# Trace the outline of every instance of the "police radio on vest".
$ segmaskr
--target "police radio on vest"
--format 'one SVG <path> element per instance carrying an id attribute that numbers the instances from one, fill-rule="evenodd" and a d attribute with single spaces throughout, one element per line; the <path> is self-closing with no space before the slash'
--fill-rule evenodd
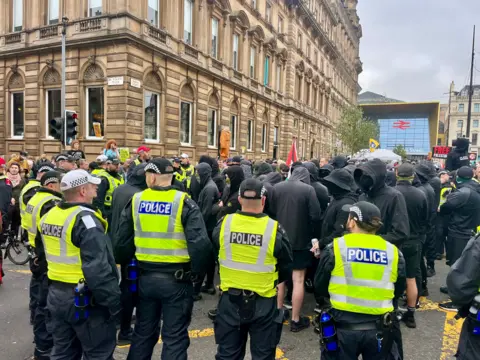
<path id="1" fill-rule="evenodd" d="M 355 262 L 370 263 L 375 264 L 388 265 L 388 259 L 386 251 L 380 250 L 369 249 L 357 248 L 347 248 L 347 261 L 351 262 Z"/>
<path id="2" fill-rule="evenodd" d="M 139 213 L 142 214 L 166 215 L 171 215 L 172 209 L 172 203 L 167 202 L 145 201 L 141 201 L 139 207 Z"/>

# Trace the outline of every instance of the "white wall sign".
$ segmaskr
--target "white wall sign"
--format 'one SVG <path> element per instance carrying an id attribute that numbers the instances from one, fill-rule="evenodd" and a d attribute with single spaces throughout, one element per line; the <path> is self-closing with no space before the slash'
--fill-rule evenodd
<path id="1" fill-rule="evenodd" d="M 141 87 L 141 83 L 140 80 L 139 80 L 132 78 L 131 77 L 131 82 L 130 84 L 132 87 L 139 88 Z"/>
<path id="2" fill-rule="evenodd" d="M 109 77 L 108 80 L 108 85 L 111 86 L 123 85 L 124 83 L 124 77 L 122 76 L 118 76 L 120 77 Z"/>

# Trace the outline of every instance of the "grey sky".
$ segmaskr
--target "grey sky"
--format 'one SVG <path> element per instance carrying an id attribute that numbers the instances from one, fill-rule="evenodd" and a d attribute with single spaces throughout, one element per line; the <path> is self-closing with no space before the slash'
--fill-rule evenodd
<path id="1" fill-rule="evenodd" d="M 431 101 L 436 100 L 447 103 L 450 81 L 455 81 L 456 90 L 461 89 L 468 81 L 473 26 L 477 20 L 477 46 L 476 57 L 480 56 L 480 0 L 359 0 L 358 11 L 363 30 L 363 37 L 360 44 L 360 55 L 364 65 L 359 81 L 364 91 L 372 91 L 389 97 L 407 101 Z M 474 75 L 480 84 L 480 72 L 474 70 Z M 480 70 L 480 59 L 478 59 L 475 66 Z"/>

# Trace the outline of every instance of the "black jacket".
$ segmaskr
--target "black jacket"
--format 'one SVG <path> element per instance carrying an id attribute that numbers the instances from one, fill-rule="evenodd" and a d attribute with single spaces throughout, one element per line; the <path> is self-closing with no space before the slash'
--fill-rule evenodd
<path id="1" fill-rule="evenodd" d="M 89 288 L 92 292 L 96 305 L 106 307 L 111 315 L 115 315 L 119 313 L 121 308 L 119 282 L 119 278 L 113 253 L 111 243 L 105 232 L 104 226 L 95 215 L 88 211 L 82 211 L 76 216 L 76 220 L 71 234 L 72 243 L 80 249 L 80 255 L 84 277 Z M 95 211 L 97 209 L 90 204 L 80 203 L 71 203 L 61 202 L 57 205 L 62 209 L 66 209 L 76 206 L 80 206 L 88 208 Z M 36 241 L 36 250 L 41 258 L 45 255 L 42 240 L 37 236 Z M 89 227 L 84 224 L 92 223 L 96 226 Z M 84 220 L 89 217 L 89 221 Z"/>
<path id="2" fill-rule="evenodd" d="M 387 171 L 386 175 L 386 179 L 385 181 L 386 185 L 391 187 L 395 187 L 397 182 L 396 175 L 394 171 Z"/>
<path id="3" fill-rule="evenodd" d="M 200 179 L 200 191 L 197 203 L 199 207 L 207 229 L 208 233 L 211 234 L 217 222 L 216 217 L 213 211 L 213 206 L 220 200 L 218 188 L 213 181 L 211 177 L 212 170 L 210 166 L 206 163 L 199 163 L 196 168 Z"/>
<path id="4" fill-rule="evenodd" d="M 339 155 L 340 156 L 336 156 L 332 159 L 331 164 L 332 165 L 334 169 L 339 169 L 343 168 L 348 165 L 348 163 L 346 157 Z"/>
<path id="5" fill-rule="evenodd" d="M 399 180 L 395 188 L 397 190 L 404 196 L 408 215 L 410 230 L 410 234 L 409 239 L 404 242 L 406 243 L 415 242 L 424 242 L 427 231 L 429 212 L 427 200 L 426 196 L 423 191 L 413 186 L 411 182 L 406 180 Z"/>
<path id="6" fill-rule="evenodd" d="M 446 170 L 451 171 L 458 170 L 460 167 L 469 165 L 468 150 L 469 144 L 469 140 L 466 138 L 457 138 L 456 141 L 456 146 L 447 156 L 446 162 L 445 166 Z"/>
<path id="7" fill-rule="evenodd" d="M 468 181 L 468 182 L 457 184 L 457 190 L 448 195 L 446 202 L 440 207 L 440 215 L 449 215 L 449 224 L 448 228 L 449 234 L 464 237 L 470 237 L 472 233 L 480 223 L 480 185 L 472 180 Z"/>
<path id="8" fill-rule="evenodd" d="M 310 172 L 310 184 L 314 189 L 323 214 L 324 213 L 330 201 L 329 195 L 327 187 L 319 182 L 318 169 L 312 162 L 306 162 L 302 165 Z"/>
<path id="9" fill-rule="evenodd" d="M 374 159 L 364 164 L 360 165 L 354 172 L 355 181 L 360 188 L 362 188 L 361 183 L 362 176 L 370 180 L 371 185 L 368 189 L 361 189 L 366 192 L 360 196 L 359 200 L 364 200 L 374 204 L 381 210 L 383 226 L 377 233 L 385 239 L 398 247 L 409 238 L 410 234 L 407 211 L 405 201 L 402 194 L 397 190 L 385 185 L 386 165 L 378 159 Z"/>
<path id="10" fill-rule="evenodd" d="M 333 244 L 330 244 L 322 251 L 319 262 L 314 281 L 315 297 L 321 308 L 329 307 L 329 297 L 328 287 L 330 282 L 331 274 L 335 266 L 335 257 L 333 249 Z M 359 323 L 375 321 L 379 317 L 372 315 L 362 314 L 332 309 L 332 314 L 336 322 L 343 323 Z M 399 258 L 397 270 L 398 274 L 394 292 L 394 307 L 396 307 L 397 300 L 404 292 L 406 288 L 406 278 L 405 261 L 402 252 L 398 251 Z"/>
<path id="11" fill-rule="evenodd" d="M 220 196 L 223 194 L 225 186 L 225 180 L 224 176 L 220 173 L 218 164 L 217 160 L 207 155 L 202 155 L 199 160 L 199 164 L 201 163 L 205 163 L 209 164 L 212 169 L 212 173 L 211 176 L 213 181 L 216 185 L 218 189 Z"/>
<path id="12" fill-rule="evenodd" d="M 291 246 L 286 232 L 279 223 L 277 230 L 273 254 L 277 261 L 277 265 L 276 265 L 279 276 L 278 283 L 281 283 L 291 278 L 291 269 L 293 258 Z M 220 237 L 221 227 L 223 219 L 221 219 L 218 223 L 213 232 L 212 238 L 215 258 L 218 258 L 218 256 L 220 245 Z M 264 214 L 256 214 L 238 211 L 238 213 L 247 216 L 262 218 L 268 215 Z M 243 245 L 247 247 L 252 245 Z M 248 228 L 244 231 L 248 232 Z"/>
<path id="13" fill-rule="evenodd" d="M 241 210 L 241 206 L 238 200 L 239 192 L 239 188 L 241 183 L 244 179 L 244 174 L 242 168 L 239 166 L 233 166 L 226 169 L 224 173 L 228 177 L 230 184 L 226 186 L 221 198 L 223 206 L 218 208 L 216 212 L 216 217 L 218 221 L 226 215 L 234 213 Z"/>
<path id="14" fill-rule="evenodd" d="M 427 179 L 419 176 L 415 172 L 415 177 L 413 181 L 413 185 L 424 193 L 426 197 L 428 210 L 427 227 L 427 235 L 431 228 L 435 226 L 436 209 L 435 206 L 435 193 L 433 189 L 429 183 Z"/>
<path id="15" fill-rule="evenodd" d="M 4 179 L 0 179 L 0 209 L 2 217 L 2 219 L 5 219 L 7 215 L 9 207 L 11 203 L 12 195 L 12 190 L 11 181 L 6 178 L 2 178 Z"/>
<path id="16" fill-rule="evenodd" d="M 207 266 L 211 260 L 212 252 L 212 247 L 211 242 L 208 237 L 202 215 L 197 205 L 190 198 L 185 197 L 181 216 L 181 220 L 184 230 L 191 262 L 191 269 L 194 274 L 204 274 Z M 117 240 L 114 250 L 115 258 L 118 263 L 123 264 L 131 260 L 135 255 L 134 232 L 132 210 L 130 201 L 122 212 L 120 223 L 114 235 Z M 146 271 L 173 272 L 177 270 L 185 268 L 184 264 L 162 263 L 139 262 L 139 267 Z M 174 188 L 170 186 L 162 188 L 158 187 L 151 188 L 156 191 L 167 191 Z"/>
<path id="17" fill-rule="evenodd" d="M 480 236 L 478 235 L 471 238 L 467 244 L 461 256 L 453 265 L 447 277 L 447 284 L 449 296 L 454 303 L 463 307 L 469 307 L 475 297 L 479 292 L 478 290 L 480 286 Z"/>
<path id="18" fill-rule="evenodd" d="M 147 189 L 145 174 L 139 170 L 145 168 L 145 164 L 139 164 L 131 173 L 126 184 L 120 185 L 113 193 L 111 213 L 111 220 L 109 223 L 109 233 L 114 234 L 116 233 L 120 225 L 121 215 L 124 209 L 131 200 L 134 194 Z M 112 243 L 114 250 L 116 245 L 116 237 L 112 235 Z"/>
<path id="19" fill-rule="evenodd" d="M 321 230 L 321 236 L 319 240 L 320 249 L 322 249 L 329 244 L 333 242 L 334 238 L 342 236 L 346 230 L 345 225 L 349 215 L 349 213 L 342 210 L 342 207 L 347 204 L 351 205 L 357 202 L 358 196 L 354 193 L 344 190 L 346 191 L 339 192 L 332 195 L 332 200 L 326 210 L 323 220 L 323 224 Z"/>
<path id="20" fill-rule="evenodd" d="M 273 187 L 277 184 L 282 182 L 282 175 L 277 172 L 273 172 L 266 175 L 264 181 L 263 180 L 263 185 L 266 191 L 266 200 L 264 209 L 264 213 L 271 217 L 274 217 L 274 214 L 272 214 L 271 204 L 271 198 L 273 195 Z"/>
<path id="21" fill-rule="evenodd" d="M 273 188 L 272 196 L 268 195 L 271 200 L 269 207 L 276 220 L 283 226 L 287 233 L 293 250 L 307 250 L 311 248 L 311 239 L 319 237 L 318 229 L 320 228 L 321 214 L 320 205 L 317 199 L 315 191 L 309 184 L 310 178 L 308 170 L 303 167 L 299 167 L 294 170 L 292 175 L 287 181 L 276 184 Z"/>

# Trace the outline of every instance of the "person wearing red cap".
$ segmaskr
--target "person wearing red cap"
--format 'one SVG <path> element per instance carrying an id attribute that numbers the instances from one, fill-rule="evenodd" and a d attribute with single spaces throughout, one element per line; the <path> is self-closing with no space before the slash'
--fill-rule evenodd
<path id="1" fill-rule="evenodd" d="M 137 156 L 137 158 L 133 161 L 133 165 L 129 168 L 127 175 L 127 180 L 128 178 L 135 167 L 136 166 L 142 163 L 146 163 L 150 161 L 151 157 L 150 153 L 151 149 L 149 147 L 142 145 L 136 150 Z"/>

